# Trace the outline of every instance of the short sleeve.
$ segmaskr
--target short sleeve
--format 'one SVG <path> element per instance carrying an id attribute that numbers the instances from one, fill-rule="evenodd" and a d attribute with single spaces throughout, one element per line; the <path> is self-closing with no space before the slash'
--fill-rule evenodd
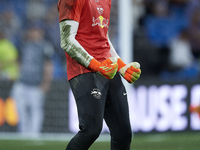
<path id="1" fill-rule="evenodd" d="M 58 4 L 59 18 L 59 22 L 63 21 L 64 20 L 73 20 L 79 22 L 80 20 L 80 18 L 84 4 L 85 4 L 85 0 L 59 0 Z"/>

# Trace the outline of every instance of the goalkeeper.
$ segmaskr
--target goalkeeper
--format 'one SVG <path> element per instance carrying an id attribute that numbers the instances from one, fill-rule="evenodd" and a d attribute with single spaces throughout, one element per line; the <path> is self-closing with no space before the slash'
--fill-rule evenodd
<path id="1" fill-rule="evenodd" d="M 89 148 L 98 137 L 101 132 L 104 118 L 109 128 L 111 137 L 111 150 L 130 150 L 132 134 L 129 117 L 128 105 L 126 91 L 119 74 L 123 77 L 130 83 L 134 83 L 140 76 L 141 70 L 134 67 L 133 63 L 125 64 L 119 57 L 113 47 L 107 35 L 109 22 L 110 18 L 111 0 L 59 0 L 58 5 L 61 40 L 61 48 L 65 51 L 67 63 L 67 73 L 70 86 L 74 95 L 78 111 L 79 125 L 79 132 L 72 138 L 67 146 L 66 150 L 88 150 Z"/>

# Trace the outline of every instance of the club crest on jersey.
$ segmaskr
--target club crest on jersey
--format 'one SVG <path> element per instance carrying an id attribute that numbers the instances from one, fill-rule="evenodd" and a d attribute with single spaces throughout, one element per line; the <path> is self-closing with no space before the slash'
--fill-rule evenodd
<path id="1" fill-rule="evenodd" d="M 100 15 L 102 14 L 104 10 L 102 6 L 101 5 L 97 5 L 97 10 Z"/>
<path id="2" fill-rule="evenodd" d="M 99 89 L 95 88 L 91 91 L 91 95 L 93 95 L 96 99 L 100 99 L 102 95 Z"/>
<path id="3" fill-rule="evenodd" d="M 101 5 L 97 5 L 97 10 L 100 15 L 99 17 L 95 19 L 95 17 L 93 17 L 93 22 L 92 26 L 96 26 L 97 25 L 101 27 L 102 28 L 107 27 L 108 28 L 109 19 L 105 19 L 102 15 L 104 10 Z"/>

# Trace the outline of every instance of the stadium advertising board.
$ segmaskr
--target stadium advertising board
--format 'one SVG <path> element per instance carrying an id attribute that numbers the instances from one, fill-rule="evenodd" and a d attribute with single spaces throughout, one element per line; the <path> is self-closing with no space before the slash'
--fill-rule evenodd
<path id="1" fill-rule="evenodd" d="M 189 86 L 185 84 L 175 84 L 173 85 L 165 84 L 162 85 L 149 85 L 151 86 L 144 85 L 140 85 L 136 87 L 132 87 L 128 93 L 129 104 L 130 114 L 131 123 L 133 132 L 156 132 L 179 131 L 184 131 L 188 130 L 193 131 L 200 131 L 200 114 L 197 112 L 190 112 L 190 106 L 198 107 L 200 104 L 200 84 Z M 75 104 L 74 98 L 71 91 L 69 91 L 69 132 L 78 132 L 78 125 L 77 110 Z M 104 121 L 103 129 L 102 132 L 108 132 L 108 129 Z"/>

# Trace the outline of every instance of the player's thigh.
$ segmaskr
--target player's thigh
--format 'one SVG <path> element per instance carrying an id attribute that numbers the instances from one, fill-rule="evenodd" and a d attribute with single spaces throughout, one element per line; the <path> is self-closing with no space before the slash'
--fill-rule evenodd
<path id="1" fill-rule="evenodd" d="M 129 115 L 129 109 L 128 104 L 126 91 L 124 86 L 121 80 L 121 78 L 117 73 L 114 79 L 110 81 L 109 88 L 108 96 L 106 102 L 105 112 L 104 117 L 107 124 L 110 130 L 111 134 L 112 135 L 116 138 L 120 138 L 129 134 L 130 134 L 131 130 Z"/>
<path id="2" fill-rule="evenodd" d="M 11 91 L 11 95 L 16 102 L 18 110 L 19 111 L 25 111 L 27 104 L 27 96 L 26 91 L 27 89 L 25 85 L 19 82 L 18 82 L 14 83 L 14 84 Z"/>
<path id="3" fill-rule="evenodd" d="M 32 109 L 34 109 L 31 111 L 37 111 L 35 110 L 40 111 L 42 109 L 43 109 L 44 102 L 44 98 L 45 94 L 44 93 L 40 87 L 41 86 L 29 86 L 29 91 L 27 93 L 29 96 L 29 101 L 28 99 L 29 105 L 31 108 Z"/>
<path id="4" fill-rule="evenodd" d="M 79 119 L 79 121 L 85 118 L 85 116 L 89 116 L 95 118 L 96 121 L 98 122 L 102 122 L 103 120 L 104 109 L 105 103 L 108 87 L 108 79 L 105 78 L 101 76 L 96 73 L 88 73 L 77 76 L 69 81 L 70 85 L 71 88 L 74 95 L 77 107 Z"/>

